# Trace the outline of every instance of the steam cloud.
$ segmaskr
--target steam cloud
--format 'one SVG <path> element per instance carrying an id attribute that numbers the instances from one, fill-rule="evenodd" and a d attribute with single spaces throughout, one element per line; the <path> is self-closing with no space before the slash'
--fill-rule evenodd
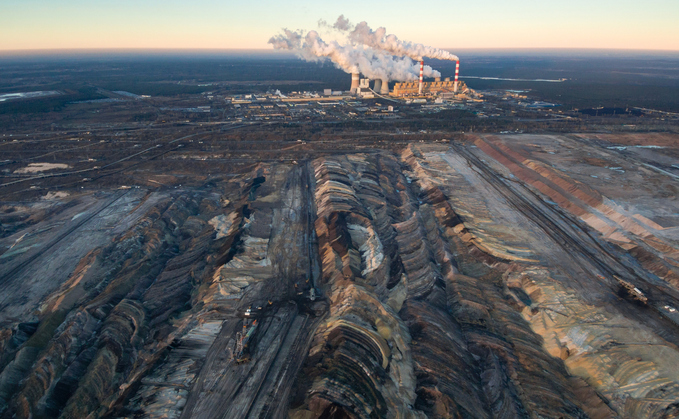
<path id="1" fill-rule="evenodd" d="M 457 56 L 447 51 L 422 44 L 399 40 L 397 36 L 393 34 L 386 34 L 386 28 L 380 27 L 374 30 L 364 21 L 361 22 L 354 26 L 341 14 L 337 20 L 331 27 L 346 34 L 351 43 L 355 45 L 364 45 L 374 49 L 384 51 L 397 56 L 406 56 L 418 61 L 425 57 L 435 59 L 455 61 L 460 60 Z"/>
<path id="2" fill-rule="evenodd" d="M 457 61 L 456 56 L 444 50 L 400 40 L 394 35 L 386 35 L 386 29 L 381 27 L 373 31 L 365 21 L 353 26 L 342 14 L 331 27 L 344 34 L 348 41 L 345 45 L 335 41 L 325 42 L 316 31 L 303 32 L 283 29 L 283 33 L 272 37 L 268 42 L 276 49 L 293 51 L 302 59 L 313 62 L 331 61 L 336 67 L 348 73 L 361 73 L 371 79 L 414 81 L 419 78 L 419 65 L 412 60 L 420 60 L 424 57 Z M 424 77 L 440 77 L 441 73 L 428 66 L 424 66 Z M 321 20 L 319 26 L 330 27 L 325 21 Z"/>

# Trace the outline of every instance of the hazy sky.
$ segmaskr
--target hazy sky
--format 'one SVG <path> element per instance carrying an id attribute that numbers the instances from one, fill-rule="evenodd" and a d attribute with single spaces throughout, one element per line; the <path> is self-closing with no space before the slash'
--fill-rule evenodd
<path id="1" fill-rule="evenodd" d="M 302 0 L 292 1 L 270 0 L 31 0 L 2 0 L 0 4 L 0 50 L 86 48 L 269 48 L 266 41 L 283 27 L 294 29 L 316 29 L 318 18 L 333 21 L 342 13 L 353 22 L 365 20 L 373 27 L 384 26 L 402 39 L 428 44 L 440 48 L 606 48 L 679 50 L 679 0 L 577 0 L 563 1 L 541 0 L 477 0 L 461 1 L 439 0 L 419 2 L 397 0 L 370 2 L 350 0 L 328 2 Z"/>

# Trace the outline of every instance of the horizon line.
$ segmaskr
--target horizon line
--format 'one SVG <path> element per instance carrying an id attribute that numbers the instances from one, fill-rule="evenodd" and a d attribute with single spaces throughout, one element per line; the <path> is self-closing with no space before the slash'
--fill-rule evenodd
<path id="1" fill-rule="evenodd" d="M 29 55 L 45 53 L 58 53 L 62 52 L 83 53 L 130 52 L 241 52 L 251 52 L 277 54 L 283 55 L 295 53 L 292 51 L 283 51 L 267 48 L 204 48 L 200 47 L 190 48 L 146 47 L 106 47 L 104 48 L 42 48 L 20 49 L 0 49 L 0 55 Z M 606 48 L 584 47 L 465 47 L 463 48 L 441 48 L 439 49 L 450 51 L 605 51 L 628 52 L 648 52 L 671 53 L 679 53 L 679 49 L 652 49 L 618 48 L 612 47 Z"/>

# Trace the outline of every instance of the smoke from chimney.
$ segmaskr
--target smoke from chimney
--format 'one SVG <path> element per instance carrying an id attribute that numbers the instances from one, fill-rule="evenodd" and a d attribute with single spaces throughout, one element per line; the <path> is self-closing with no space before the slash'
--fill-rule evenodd
<path id="1" fill-rule="evenodd" d="M 386 28 L 382 27 L 372 30 L 365 21 L 358 23 L 353 29 L 347 18 L 341 15 L 332 27 L 346 34 L 349 40 L 355 45 L 363 45 L 378 50 L 384 51 L 397 56 L 409 57 L 414 60 L 420 60 L 423 58 L 429 58 L 453 61 L 460 61 L 457 56 L 447 51 L 422 44 L 399 40 L 397 36 L 393 34 L 386 34 Z"/>
<path id="2" fill-rule="evenodd" d="M 316 31 L 310 31 L 305 34 L 301 31 L 293 31 L 283 28 L 283 33 L 272 37 L 269 42 L 276 49 L 290 50 L 306 61 L 317 62 L 331 61 L 336 67 L 348 73 L 361 73 L 371 79 L 407 81 L 414 81 L 418 79 L 418 66 L 413 60 L 406 56 L 398 57 L 364 46 L 348 45 L 342 45 L 335 41 L 325 42 Z M 426 77 L 437 77 L 441 74 L 429 66 L 425 66 L 423 70 Z"/>

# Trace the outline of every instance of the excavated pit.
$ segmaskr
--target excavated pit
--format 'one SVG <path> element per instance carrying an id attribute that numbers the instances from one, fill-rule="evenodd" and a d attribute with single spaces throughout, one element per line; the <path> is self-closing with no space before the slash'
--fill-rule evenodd
<path id="1" fill-rule="evenodd" d="M 177 189 L 112 188 L 94 193 L 62 191 L 35 202 L 3 202 L 0 234 L 0 416 L 8 418 L 534 418 L 678 418 L 679 382 L 679 215 L 676 180 L 648 161 L 651 151 L 621 150 L 635 145 L 636 138 L 530 135 L 479 135 L 448 144 L 413 143 L 399 149 L 316 155 L 296 162 L 261 162 L 230 176 Z M 649 136 L 668 148 L 670 158 L 679 146 L 677 139 Z"/>

